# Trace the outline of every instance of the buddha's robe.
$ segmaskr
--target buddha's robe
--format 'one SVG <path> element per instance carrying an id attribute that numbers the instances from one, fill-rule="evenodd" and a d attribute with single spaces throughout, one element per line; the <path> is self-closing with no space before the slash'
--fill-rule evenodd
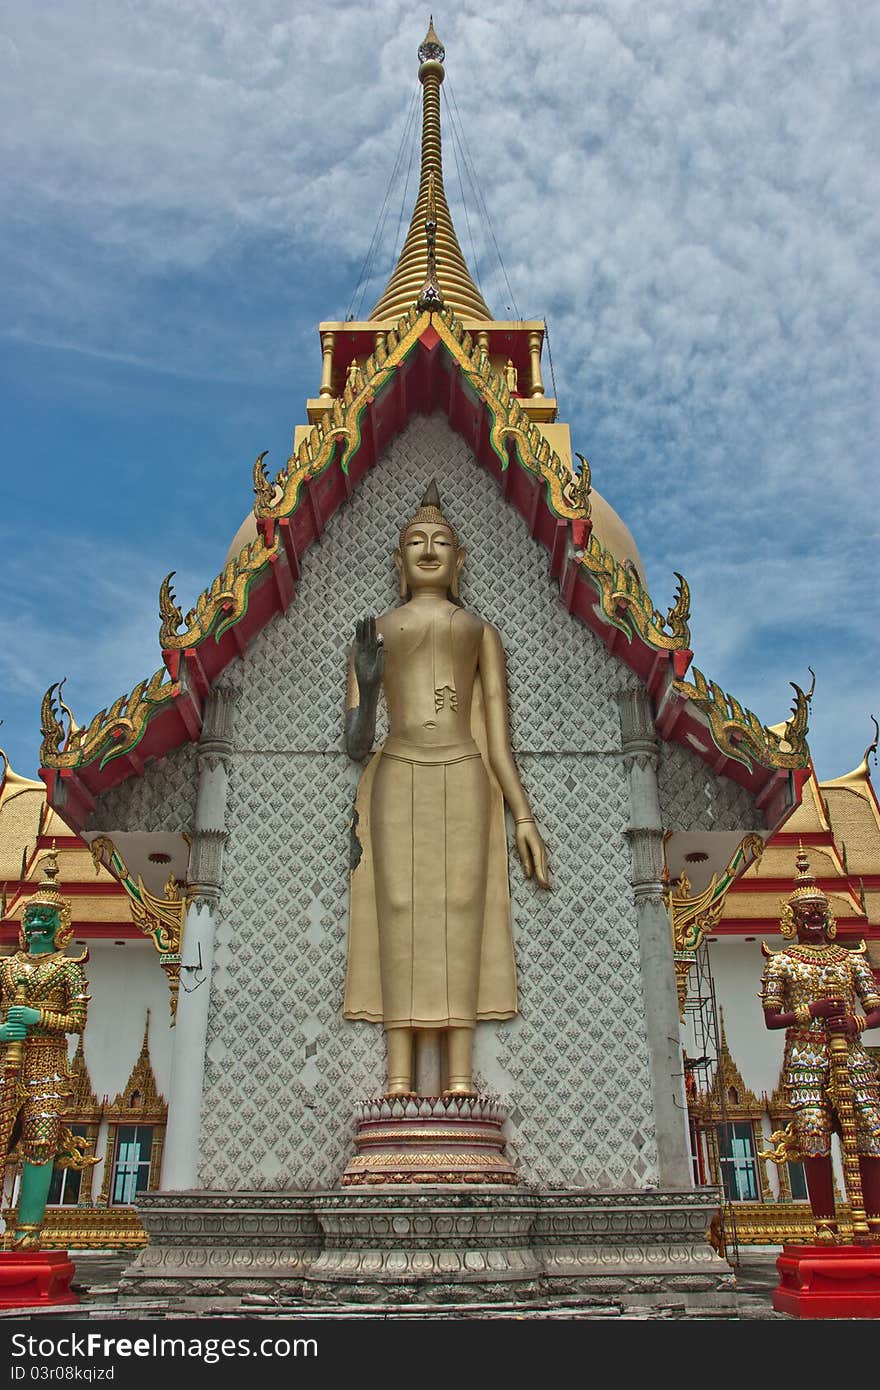
<path id="1" fill-rule="evenodd" d="M 477 1019 L 508 1019 L 516 1014 L 517 1002 L 507 866 L 507 847 L 503 794 L 488 761 L 481 683 L 475 666 L 483 623 L 472 614 L 452 609 L 419 626 L 417 615 L 407 614 L 407 624 L 380 619 L 386 651 L 385 686 L 392 732 L 364 770 L 355 801 L 354 833 L 361 851 L 352 875 L 348 966 L 344 1016 L 383 1023 L 386 1027 L 443 1028 L 474 1025 Z M 406 662 L 406 694 L 394 674 L 397 662 Z"/>

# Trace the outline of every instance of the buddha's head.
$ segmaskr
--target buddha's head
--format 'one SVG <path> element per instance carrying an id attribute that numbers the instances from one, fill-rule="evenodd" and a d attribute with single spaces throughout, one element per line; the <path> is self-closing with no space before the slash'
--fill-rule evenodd
<path id="1" fill-rule="evenodd" d="M 19 937 L 19 947 L 33 955 L 46 953 L 59 949 L 66 945 L 72 934 L 70 902 L 63 897 L 57 886 L 58 869 L 54 849 L 50 855 L 36 894 L 30 900 L 25 909 Z"/>
<path id="2" fill-rule="evenodd" d="M 465 552 L 452 525 L 443 514 L 436 484 L 432 481 L 419 508 L 401 530 L 399 544 L 394 557 L 400 580 L 400 596 L 406 601 L 419 591 L 442 591 L 452 602 L 459 603 L 459 577 L 465 558 Z"/>

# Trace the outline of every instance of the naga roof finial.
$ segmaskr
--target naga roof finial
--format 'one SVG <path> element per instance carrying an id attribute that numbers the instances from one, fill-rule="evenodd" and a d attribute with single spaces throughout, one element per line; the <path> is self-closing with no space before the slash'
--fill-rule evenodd
<path id="1" fill-rule="evenodd" d="M 873 715 L 870 717 L 874 727 L 875 735 L 872 741 L 867 747 L 863 756 L 863 764 L 867 767 L 870 756 L 873 754 L 875 763 L 877 762 L 877 749 L 880 742 L 880 725 Z"/>

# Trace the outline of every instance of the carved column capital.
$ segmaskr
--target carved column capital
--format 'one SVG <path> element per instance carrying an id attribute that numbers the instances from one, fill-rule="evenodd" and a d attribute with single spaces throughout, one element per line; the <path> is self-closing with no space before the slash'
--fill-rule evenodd
<path id="1" fill-rule="evenodd" d="M 222 881 L 223 850 L 229 833 L 223 828 L 203 828 L 194 832 L 190 856 L 189 878 L 195 889 L 192 897 L 201 897 L 206 900 L 217 901 Z"/>
<path id="2" fill-rule="evenodd" d="M 189 891 L 189 903 L 196 908 L 211 908 L 219 902 L 221 896 L 219 888 L 201 883 Z M 189 969 L 193 967 L 180 967 Z"/>
<path id="3" fill-rule="evenodd" d="M 646 742 L 633 744 L 624 749 L 624 758 L 628 766 L 633 766 L 642 773 L 656 772 L 659 766 L 659 752 L 656 745 L 652 746 Z"/>
<path id="4" fill-rule="evenodd" d="M 643 897 L 660 897 L 662 890 L 662 876 L 664 861 L 662 830 L 652 827 L 631 827 L 624 831 L 630 844 L 632 860 L 632 881 L 637 899 Z"/>
<path id="5" fill-rule="evenodd" d="M 647 758 L 656 769 L 659 759 L 659 745 L 650 698 L 643 689 L 621 691 L 618 696 L 618 705 L 623 753 L 626 760 L 635 759 L 639 767 L 644 767 Z"/>
<path id="6" fill-rule="evenodd" d="M 231 679 L 226 679 L 213 688 L 205 704 L 203 725 L 198 747 L 200 766 L 202 758 L 210 753 L 221 757 L 227 757 L 232 753 L 235 706 L 239 693 L 237 684 Z"/>
<path id="7" fill-rule="evenodd" d="M 213 743 L 206 745 L 199 743 L 197 754 L 197 762 L 199 773 L 205 772 L 212 774 L 227 767 L 229 754 L 232 750 L 230 745 L 229 752 L 221 751 L 217 744 Z"/>
<path id="8" fill-rule="evenodd" d="M 659 743 L 655 728 L 650 698 L 643 689 L 621 691 L 618 696 L 622 754 L 628 782 L 630 805 L 630 825 L 636 829 L 643 827 L 659 831 L 662 826 L 657 775 L 659 766 Z"/>

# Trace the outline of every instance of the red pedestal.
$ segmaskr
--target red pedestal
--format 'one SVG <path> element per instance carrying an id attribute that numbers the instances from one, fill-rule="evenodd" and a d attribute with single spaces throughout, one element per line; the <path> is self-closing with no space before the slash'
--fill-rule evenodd
<path id="1" fill-rule="evenodd" d="M 812 1246 L 786 1244 L 776 1263 L 781 1281 L 771 1296 L 774 1310 L 805 1318 L 880 1318 L 880 1248 L 869 1245 Z"/>
<path id="2" fill-rule="evenodd" d="M 78 1296 L 69 1288 L 76 1268 L 65 1251 L 50 1250 L 42 1251 L 0 1251 L 0 1309 L 52 1306 L 78 1303 Z"/>

